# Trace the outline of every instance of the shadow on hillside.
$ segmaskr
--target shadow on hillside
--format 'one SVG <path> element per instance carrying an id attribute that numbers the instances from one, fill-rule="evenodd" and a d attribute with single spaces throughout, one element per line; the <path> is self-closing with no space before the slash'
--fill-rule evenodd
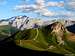
<path id="1" fill-rule="evenodd" d="M 1 56 L 6 55 L 11 55 L 9 56 L 14 55 L 20 55 L 24 56 L 22 55 L 29 56 L 37 56 L 35 55 L 40 56 L 47 56 L 51 55 L 52 56 L 57 56 L 55 55 L 60 56 L 64 56 L 62 55 L 53 53 L 45 51 L 46 52 L 36 51 L 31 50 L 24 48 L 20 47 L 16 45 L 15 44 L 12 40 L 11 42 L 7 42 L 3 43 L 5 42 L 1 43 L 0 44 L 0 55 L 3 55 Z"/>
<path id="2" fill-rule="evenodd" d="M 71 31 L 69 32 L 75 33 L 75 24 L 72 25 L 67 27 L 68 31 Z"/>
<path id="3" fill-rule="evenodd" d="M 28 56 L 37 56 L 35 55 L 40 56 L 57 56 L 55 55 L 59 56 L 63 56 L 63 55 L 49 52 L 45 51 L 40 52 L 42 51 L 34 51 L 29 49 L 23 48 L 19 46 L 18 46 L 12 41 L 7 42 L 9 38 L 10 40 L 10 38 L 14 39 L 14 36 L 20 31 L 17 32 L 10 37 L 7 38 L 1 41 L 0 42 L 0 55 L 3 55 L 1 56 L 6 55 L 8 56 L 9 54 L 10 56 L 13 55 L 13 56 L 15 55 Z M 50 25 L 46 27 L 48 29 L 52 26 Z"/>

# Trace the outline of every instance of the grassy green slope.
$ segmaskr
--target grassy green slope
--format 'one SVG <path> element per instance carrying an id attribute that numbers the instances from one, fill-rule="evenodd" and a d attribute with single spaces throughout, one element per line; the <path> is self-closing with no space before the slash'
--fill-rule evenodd
<path id="1" fill-rule="evenodd" d="M 3 25 L 5 26 L 0 26 L 0 33 L 4 33 L 4 35 L 8 35 L 10 31 L 11 32 L 14 33 L 17 29 L 8 25 Z"/>
<path id="2" fill-rule="evenodd" d="M 17 29 L 8 25 L 2 25 L 4 26 L 0 26 L 0 40 L 8 37 L 17 31 Z"/>
<path id="3" fill-rule="evenodd" d="M 74 53 L 73 54 L 75 53 L 73 49 L 70 47 L 68 46 L 70 45 L 64 45 L 66 46 L 62 45 L 58 45 L 55 38 L 57 36 L 53 36 L 50 34 L 51 30 L 47 28 L 43 27 L 43 28 L 32 29 L 28 29 L 23 31 L 21 31 L 15 35 L 15 40 L 16 44 L 22 47 L 27 48 L 34 50 L 45 51 L 53 52 L 63 54 L 67 54 L 65 53 L 70 54 Z M 53 46 L 51 49 L 50 46 Z"/>
<path id="4" fill-rule="evenodd" d="M 40 29 L 28 29 L 28 30 L 22 31 L 22 33 L 20 32 L 15 36 L 15 39 L 19 40 L 24 41 L 24 44 L 26 40 L 26 43 L 27 43 L 27 40 L 30 41 L 30 44 L 34 45 L 33 44 L 38 47 L 40 46 L 40 48 L 43 48 L 43 49 L 48 48 L 48 43 L 45 40 L 44 36 L 43 35 Z M 34 44 L 34 43 L 37 43 L 37 44 Z M 37 32 L 37 30 L 39 31 Z M 22 38 L 22 37 L 24 37 Z M 27 47 L 25 46 L 25 47 Z M 38 35 L 37 34 L 38 34 Z M 33 43 L 32 42 L 33 42 Z M 33 49 L 34 49 L 34 48 Z M 40 50 L 41 50 L 41 49 Z"/>

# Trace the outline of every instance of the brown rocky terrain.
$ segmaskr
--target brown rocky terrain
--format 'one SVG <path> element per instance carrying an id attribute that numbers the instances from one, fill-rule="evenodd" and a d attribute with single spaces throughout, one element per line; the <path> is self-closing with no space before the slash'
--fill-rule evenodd
<path id="1" fill-rule="evenodd" d="M 56 38 L 58 43 L 60 44 L 64 44 L 63 38 L 64 32 L 65 30 L 63 25 L 59 22 L 54 22 L 56 23 L 53 23 L 51 28 L 52 30 L 51 34 L 54 35 L 58 36 Z"/>
<path id="2" fill-rule="evenodd" d="M 51 33 L 52 35 L 56 35 L 57 37 L 56 36 L 57 42 L 60 44 L 58 45 L 63 44 L 64 44 L 64 38 L 68 39 L 67 40 L 71 41 L 75 41 L 75 34 L 67 30 L 68 29 L 64 27 L 64 25 L 59 22 L 54 22 L 56 23 L 53 23 L 51 27 L 52 31 Z M 66 37 L 64 37 L 64 33 L 66 32 L 66 34 L 67 32 Z"/>
<path id="3" fill-rule="evenodd" d="M 69 33 L 66 37 L 66 39 L 70 41 L 75 42 L 75 34 L 73 33 Z"/>

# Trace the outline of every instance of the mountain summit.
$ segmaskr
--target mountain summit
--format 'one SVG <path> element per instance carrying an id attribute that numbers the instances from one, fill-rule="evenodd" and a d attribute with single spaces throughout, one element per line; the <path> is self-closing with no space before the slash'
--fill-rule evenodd
<path id="1" fill-rule="evenodd" d="M 61 44 L 63 43 L 64 45 L 63 41 L 64 43 L 63 39 L 63 36 L 65 31 L 64 24 L 63 26 L 60 22 L 56 22 L 54 23 L 53 23 L 51 28 L 52 30 L 51 34 L 54 35 L 58 36 L 57 37 L 57 41 L 60 45 Z"/>
<path id="2" fill-rule="evenodd" d="M 59 21 L 60 23 L 60 21 L 65 25 L 63 26 L 67 26 L 75 24 L 75 21 L 67 20 L 61 19 L 63 20 L 59 19 L 61 20 L 57 19 L 59 20 L 49 20 L 35 19 L 31 18 L 24 15 L 25 16 L 16 16 L 6 19 L 4 19 L 0 20 L 0 26 L 5 25 L 9 25 L 13 27 L 17 27 L 15 28 L 22 30 L 26 29 L 35 28 L 36 25 L 38 25 L 37 29 L 39 26 L 45 26 L 53 23 Z"/>

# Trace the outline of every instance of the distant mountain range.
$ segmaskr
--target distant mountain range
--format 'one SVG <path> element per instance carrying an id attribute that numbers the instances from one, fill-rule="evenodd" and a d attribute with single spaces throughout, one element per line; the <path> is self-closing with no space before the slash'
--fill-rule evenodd
<path id="1" fill-rule="evenodd" d="M 75 55 L 75 34 L 73 32 L 75 28 L 75 21 L 71 20 L 57 19 L 59 20 L 46 20 L 36 19 L 30 18 L 26 16 L 14 16 L 16 17 L 12 17 L 10 18 L 5 20 L 1 20 L 0 23 L 0 39 L 1 43 L 0 41 L 1 44 L 6 42 L 10 42 L 12 41 L 17 45 L 21 47 L 26 48 L 33 50 L 44 51 L 55 52 L 53 53 L 64 54 L 64 56 L 67 52 L 68 55 L 73 55 L 71 54 Z"/>
<path id="2" fill-rule="evenodd" d="M 35 19 L 28 17 L 24 15 L 22 16 L 16 16 L 6 19 L 4 19 L 0 20 L 0 26 L 4 25 L 8 25 L 13 27 L 17 27 L 15 28 L 22 30 L 26 29 L 35 28 L 37 25 L 37 27 L 42 26 L 48 25 L 53 23 L 57 21 L 59 21 L 63 23 L 65 27 L 66 26 L 69 26 L 75 24 L 75 21 L 69 20 L 60 19 L 56 20 L 47 20 Z"/>
<path id="3" fill-rule="evenodd" d="M 65 26 L 64 28 L 64 25 L 60 22 L 54 22 L 54 23 L 38 28 L 28 29 L 21 31 L 19 31 L 16 35 L 15 33 L 14 40 L 16 44 L 17 45 L 22 47 L 25 48 L 33 50 L 43 51 L 47 51 L 60 54 L 66 55 L 66 52 L 68 56 L 70 56 L 68 55 L 72 56 L 73 53 L 73 56 L 75 56 L 75 34 L 69 31 L 68 30 Z"/>

